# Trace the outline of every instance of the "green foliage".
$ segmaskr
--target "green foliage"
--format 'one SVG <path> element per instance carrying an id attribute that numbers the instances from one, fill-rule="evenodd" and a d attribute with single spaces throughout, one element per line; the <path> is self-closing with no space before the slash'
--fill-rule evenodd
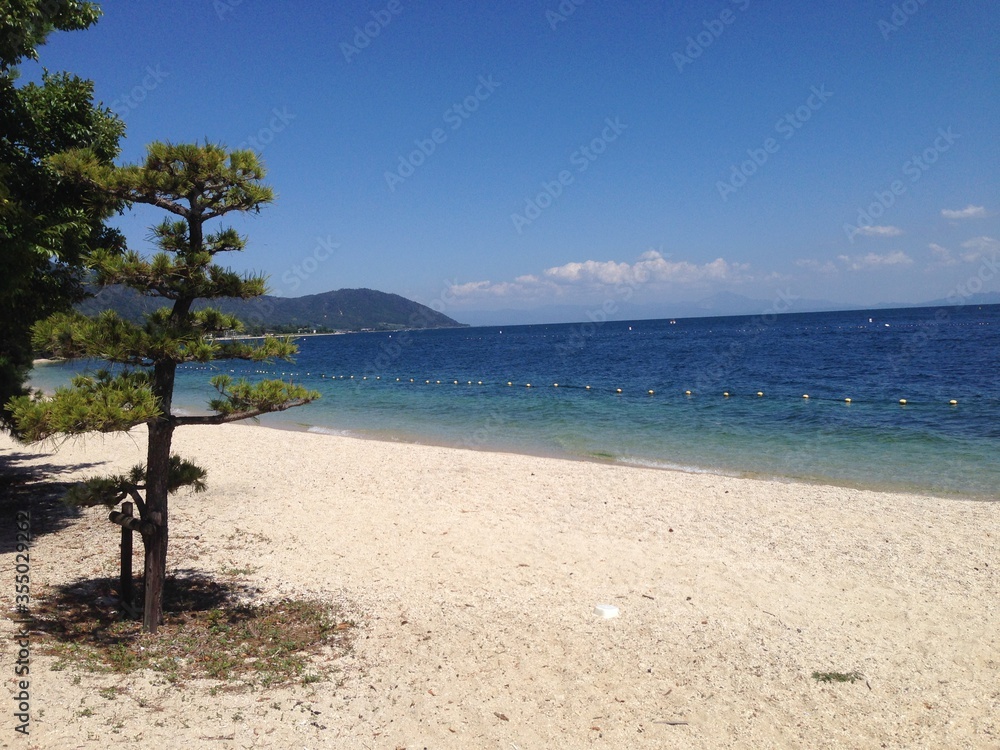
<path id="1" fill-rule="evenodd" d="M 142 500 L 138 493 L 146 489 L 147 477 L 145 465 L 136 465 L 126 474 L 93 478 L 73 486 L 64 498 L 67 503 L 76 506 L 88 506 L 103 505 L 112 507 L 129 496 L 135 499 L 141 508 Z M 204 491 L 207 487 L 205 480 L 207 472 L 193 463 L 176 455 L 171 455 L 169 463 L 168 490 L 173 493 L 184 487 L 189 487 L 196 493 Z"/>
<path id="2" fill-rule="evenodd" d="M 92 2 L 81 2 L 77 0 L 6 0 L 0 8 L 0 72 L 5 72 L 25 58 L 37 59 L 36 47 L 44 43 L 48 35 L 55 30 L 82 30 L 92 25 L 101 15 L 98 5 Z"/>
<path id="3" fill-rule="evenodd" d="M 212 410 L 225 417 L 253 412 L 262 413 L 283 410 L 288 405 L 296 405 L 319 398 L 318 392 L 311 391 L 301 386 L 277 380 L 266 380 L 256 383 L 251 383 L 245 379 L 233 380 L 229 375 L 218 375 L 211 379 L 212 385 L 218 390 L 222 397 L 211 400 L 209 405 Z"/>
<path id="4" fill-rule="evenodd" d="M 149 374 L 145 372 L 126 372 L 115 376 L 103 370 L 93 374 L 74 377 L 71 387 L 59 388 L 50 399 L 37 399 L 25 396 L 13 399 L 11 405 L 14 419 L 24 439 L 31 443 L 60 435 L 78 435 L 90 432 L 125 432 L 137 424 L 152 420 L 162 413 L 150 386 Z"/>
<path id="5" fill-rule="evenodd" d="M 15 66 L 23 59 L 37 59 L 36 49 L 53 30 L 83 29 L 94 23 L 101 13 L 95 4 L 70 0 L 9 0 L 0 7 L 0 225 L 0 255 L 3 259 L 3 272 L 0 276 L 0 407 L 12 396 L 25 394 L 24 383 L 32 361 L 30 330 L 34 322 L 83 300 L 82 259 L 95 246 L 114 250 L 122 245 L 121 235 L 102 223 L 118 208 L 119 200 L 93 186 L 66 180 L 53 166 L 53 158 L 67 151 L 87 149 L 95 163 L 109 165 L 117 155 L 124 125 L 110 110 L 93 105 L 93 83 L 65 73 L 44 73 L 41 84 L 17 85 L 18 72 Z M 0 424 L 10 429 L 9 411 L 0 413 Z"/>

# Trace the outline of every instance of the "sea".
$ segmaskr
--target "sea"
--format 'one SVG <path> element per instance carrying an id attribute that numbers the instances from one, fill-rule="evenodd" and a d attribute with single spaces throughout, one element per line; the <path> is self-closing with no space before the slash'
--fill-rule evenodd
<path id="1" fill-rule="evenodd" d="M 304 336 L 294 362 L 264 364 L 230 361 L 180 367 L 174 406 L 188 413 L 201 413 L 214 392 L 207 379 L 217 371 L 253 380 L 277 376 L 318 390 L 322 397 L 309 405 L 259 419 L 265 425 L 374 439 L 531 454 L 680 471 L 769 478 L 987 500 L 1000 498 L 1000 305 L 947 307 L 506 326 Z M 33 385 L 50 391 L 84 369 L 101 366 L 94 362 L 37 366 Z M 319 460 L 337 462 L 335 442 Z"/>

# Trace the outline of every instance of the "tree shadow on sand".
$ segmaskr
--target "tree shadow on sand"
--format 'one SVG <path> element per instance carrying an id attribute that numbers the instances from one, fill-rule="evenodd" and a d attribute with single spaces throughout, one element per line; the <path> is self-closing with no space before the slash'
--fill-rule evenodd
<path id="1" fill-rule="evenodd" d="M 118 598 L 118 579 L 102 578 L 79 579 L 55 588 L 35 605 L 23 623 L 39 638 L 39 648 L 60 658 L 56 670 L 73 663 L 96 671 L 127 673 L 146 668 L 161 673 L 171 682 L 204 677 L 242 684 L 276 685 L 299 681 L 306 683 L 326 678 L 331 671 L 322 659 L 349 651 L 355 624 L 343 620 L 338 609 L 325 602 L 286 599 L 261 604 L 252 600 L 259 590 L 236 582 L 216 580 L 201 572 L 188 570 L 168 575 L 164 588 L 164 622 L 155 635 L 142 632 L 140 623 L 123 615 Z M 137 601 L 142 601 L 142 586 L 139 580 Z"/>
<path id="2" fill-rule="evenodd" d="M 137 634 L 131 627 L 121 628 L 120 624 L 132 619 L 123 609 L 131 609 L 133 615 L 139 616 L 144 595 L 142 576 L 135 581 L 135 602 L 125 603 L 120 602 L 119 577 L 82 578 L 53 587 L 43 599 L 36 601 L 31 618 L 33 629 L 48 634 L 58 640 L 77 642 L 85 641 L 97 646 L 111 646 L 135 640 Z M 199 571 L 179 571 L 166 577 L 164 592 L 164 619 L 167 624 L 182 621 L 186 615 L 224 609 L 238 611 L 240 602 L 255 594 L 255 589 L 236 583 L 216 580 Z"/>
<path id="3" fill-rule="evenodd" d="M 61 478 L 79 470 L 102 466 L 103 462 L 79 463 L 75 464 L 37 463 L 39 457 L 33 454 L 8 451 L 1 451 L 0 456 L 0 553 L 11 552 L 16 547 L 15 523 L 18 512 L 30 511 L 31 517 L 30 531 L 33 538 L 41 535 L 58 531 L 80 516 L 80 509 L 65 504 L 62 500 L 66 493 L 76 482 Z"/>

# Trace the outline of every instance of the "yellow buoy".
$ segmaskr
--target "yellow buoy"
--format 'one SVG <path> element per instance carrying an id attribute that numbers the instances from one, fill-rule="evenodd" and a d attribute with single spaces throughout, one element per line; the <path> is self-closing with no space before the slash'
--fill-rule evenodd
<path id="1" fill-rule="evenodd" d="M 478 381 L 478 385 L 482 385 L 483 384 L 482 381 Z"/>
<path id="2" fill-rule="evenodd" d="M 654 395 L 654 390 L 648 390 L 648 395 Z"/>
<path id="3" fill-rule="evenodd" d="M 757 394 L 758 397 L 763 397 L 764 395 L 764 393 L 762 391 L 758 391 Z"/>
<path id="4" fill-rule="evenodd" d="M 844 399 L 845 403 L 852 403 L 852 399 L 848 397 Z"/>
<path id="5" fill-rule="evenodd" d="M 620 394 L 622 393 L 622 389 L 621 388 L 617 388 L 616 391 L 616 393 Z"/>
<path id="6" fill-rule="evenodd" d="M 508 386 L 512 386 L 512 382 L 510 381 L 508 381 L 507 384 Z"/>
<path id="7" fill-rule="evenodd" d="M 685 395 L 692 395 L 692 391 L 688 390 L 686 390 L 685 393 Z"/>
<path id="8" fill-rule="evenodd" d="M 803 394 L 802 398 L 805 399 L 809 399 L 809 395 L 807 394 Z"/>
<path id="9" fill-rule="evenodd" d="M 527 388 L 530 388 L 532 384 L 528 383 L 526 385 Z"/>
<path id="10" fill-rule="evenodd" d="M 900 399 L 898 404 L 905 405 L 907 404 L 907 400 L 905 399 Z"/>
<path id="11" fill-rule="evenodd" d="M 724 391 L 723 396 L 728 398 L 730 395 L 730 393 L 729 392 L 725 392 Z"/>
<path id="12" fill-rule="evenodd" d="M 553 387 L 559 387 L 559 384 L 554 382 Z"/>
<path id="13" fill-rule="evenodd" d="M 957 405 L 958 401 L 953 399 L 954 400 L 950 400 L 949 403 L 951 405 Z"/>

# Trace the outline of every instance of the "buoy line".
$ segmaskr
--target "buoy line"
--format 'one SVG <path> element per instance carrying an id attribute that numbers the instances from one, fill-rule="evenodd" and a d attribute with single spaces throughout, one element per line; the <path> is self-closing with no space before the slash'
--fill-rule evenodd
<path id="1" fill-rule="evenodd" d="M 316 378 L 333 382 L 344 381 L 359 384 L 389 383 L 404 385 L 411 384 L 420 385 L 416 378 L 388 377 L 383 381 L 381 376 L 363 375 L 359 377 L 354 374 L 300 373 L 271 371 L 247 368 L 242 370 L 205 366 L 193 366 L 186 362 L 177 369 L 184 371 L 204 371 L 244 375 L 260 375 L 272 378 L 287 377 L 301 381 L 305 378 Z M 765 397 L 764 390 L 741 392 L 722 390 L 715 393 L 704 393 L 687 390 L 670 391 L 674 396 L 709 398 L 714 395 L 723 400 L 737 400 L 741 397 L 760 399 Z M 804 392 L 796 400 L 803 402 L 816 402 L 839 403 L 847 405 L 860 404 L 893 403 L 874 400 L 859 400 L 849 396 L 841 398 L 831 397 L 816 397 Z M 654 396 L 662 392 L 651 388 L 628 390 L 621 387 L 610 387 L 604 391 L 617 396 L 628 395 Z M 500 386 L 513 387 L 516 381 L 511 380 L 494 383 L 481 380 L 461 380 L 452 378 L 450 384 L 458 386 Z M 600 394 L 602 390 L 589 384 L 577 385 L 560 382 L 552 382 L 550 387 L 565 390 L 576 390 Z M 907 398 L 898 398 L 894 402 L 900 406 L 916 406 L 943 403 L 936 400 L 913 401 Z M 442 385 L 448 381 L 424 379 L 424 385 Z M 521 387 L 537 391 L 539 387 L 529 382 L 522 382 Z M 958 399 L 950 399 L 945 404 L 953 407 L 959 405 Z"/>

